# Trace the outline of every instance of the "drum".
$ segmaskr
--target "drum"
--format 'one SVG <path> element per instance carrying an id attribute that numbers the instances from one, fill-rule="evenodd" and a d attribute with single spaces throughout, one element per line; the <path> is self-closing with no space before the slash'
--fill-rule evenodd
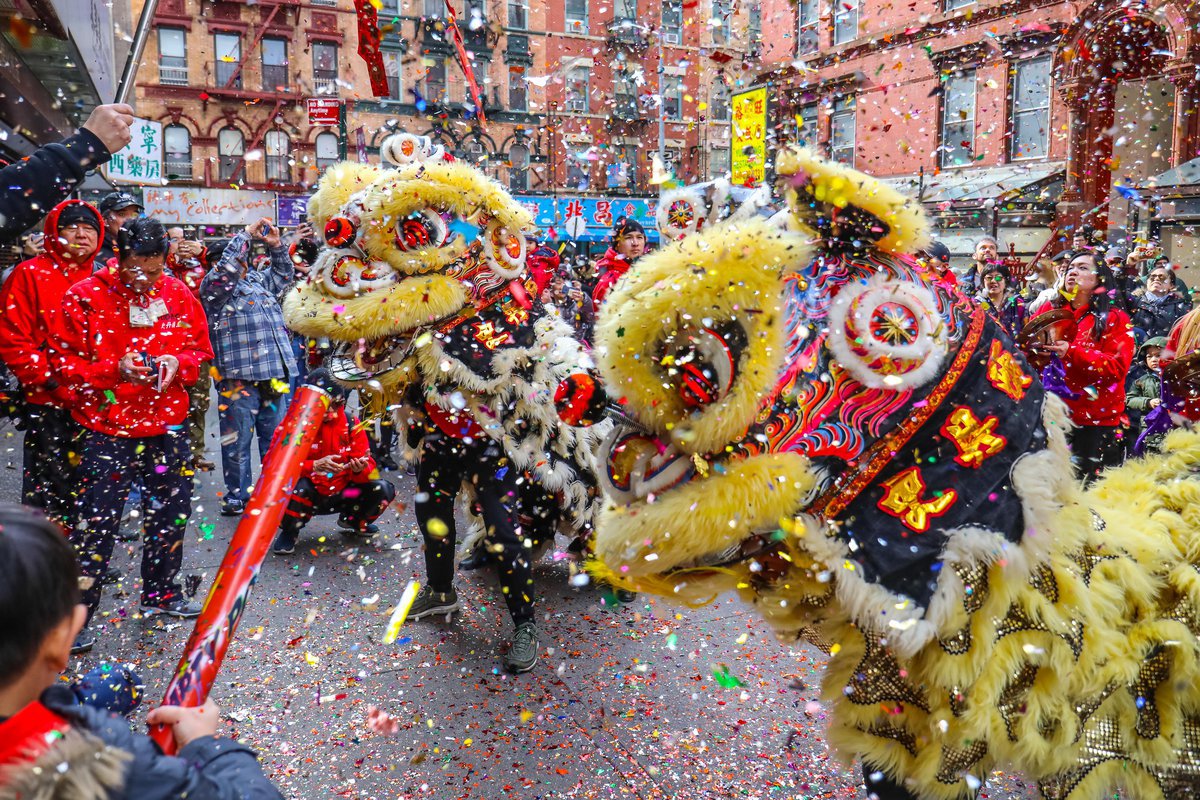
<path id="1" fill-rule="evenodd" d="M 1071 341 L 1074 336 L 1076 327 L 1073 313 L 1068 308 L 1060 308 L 1041 313 L 1028 321 L 1018 335 L 1016 343 L 1028 360 L 1039 372 L 1050 363 L 1053 353 L 1045 349 L 1046 345 L 1059 341 Z"/>

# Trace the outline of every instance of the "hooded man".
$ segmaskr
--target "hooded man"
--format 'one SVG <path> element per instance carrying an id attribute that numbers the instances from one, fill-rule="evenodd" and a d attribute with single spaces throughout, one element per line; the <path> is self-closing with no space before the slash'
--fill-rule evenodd
<path id="1" fill-rule="evenodd" d="M 613 244 L 596 263 L 595 270 L 599 275 L 599 279 L 592 293 L 594 305 L 598 310 L 610 288 L 631 268 L 634 262 L 646 252 L 646 235 L 643 226 L 635 219 L 624 217 L 617 221 L 613 234 Z"/>
<path id="2" fill-rule="evenodd" d="M 91 276 L 94 260 L 103 240 L 105 227 L 97 208 L 77 200 L 67 200 L 54 207 L 44 223 L 44 252 L 17 265 L 0 290 L 0 357 L 19 381 L 24 405 L 23 504 L 43 509 L 49 517 L 61 523 L 68 523 L 74 504 L 74 444 L 80 429 L 69 413 L 76 396 L 61 380 L 48 355 L 49 341 L 61 324 L 62 298 L 73 285 Z"/>

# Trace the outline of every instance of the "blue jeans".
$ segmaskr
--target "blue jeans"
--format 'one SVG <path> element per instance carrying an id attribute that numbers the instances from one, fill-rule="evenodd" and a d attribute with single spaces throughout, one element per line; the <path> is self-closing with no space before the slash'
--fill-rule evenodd
<path id="1" fill-rule="evenodd" d="M 244 381 L 236 379 L 225 379 L 218 382 L 222 465 L 226 491 L 225 502 L 237 501 L 248 502 L 253 482 L 253 469 L 251 461 L 252 438 L 258 437 L 260 462 L 267 455 L 275 430 L 282 421 L 285 408 L 283 395 L 271 387 L 271 381 Z"/>

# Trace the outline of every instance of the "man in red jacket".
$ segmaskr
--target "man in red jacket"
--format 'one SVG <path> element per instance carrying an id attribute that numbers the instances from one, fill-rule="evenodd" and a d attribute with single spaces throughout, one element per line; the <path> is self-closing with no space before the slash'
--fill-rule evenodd
<path id="1" fill-rule="evenodd" d="M 50 518 L 68 525 L 74 506 L 75 477 L 73 464 L 78 459 L 73 449 L 80 430 L 70 413 L 75 391 L 63 384 L 51 362 L 48 343 L 61 315 L 62 298 L 74 284 L 91 276 L 94 259 L 103 240 L 104 225 L 100 214 L 92 205 L 69 199 L 57 205 L 45 219 L 44 253 L 17 265 L 0 290 L 0 357 L 20 382 L 24 403 L 23 504 L 43 509 Z"/>
<path id="2" fill-rule="evenodd" d="M 595 264 L 595 271 L 601 274 L 592 294 L 595 307 L 599 308 L 610 289 L 631 267 L 634 262 L 645 253 L 646 245 L 646 237 L 644 227 L 635 219 L 623 217 L 614 226 L 613 244 Z"/>
<path id="3" fill-rule="evenodd" d="M 63 381 L 79 392 L 71 414 L 85 430 L 81 448 L 80 485 L 72 540 L 79 552 L 81 575 L 93 579 L 82 594 L 92 619 L 101 599 L 100 578 L 107 570 L 124 505 L 134 482 L 139 480 L 147 508 L 141 575 L 143 580 L 141 607 L 146 614 L 164 613 L 185 618 L 199 615 L 200 606 L 185 599 L 176 580 L 182 561 L 183 533 L 190 513 L 191 477 L 186 420 L 189 404 L 187 386 L 195 383 L 204 364 L 213 357 L 206 320 L 198 300 L 182 282 L 163 273 L 168 244 L 162 224 L 153 218 L 139 218 L 125 224 L 117 234 L 117 262 L 74 286 L 64 297 L 61 331 L 53 341 Z M 95 636 L 85 629 L 77 643 L 77 652 L 91 648 Z"/>
<path id="4" fill-rule="evenodd" d="M 273 551 L 281 556 L 294 553 L 299 530 L 315 515 L 339 513 L 338 526 L 352 534 L 368 534 L 378 532 L 378 527 L 373 524 L 395 498 L 395 488 L 389 481 L 380 479 L 365 430 L 357 418 L 349 415 L 345 407 L 346 391 L 334 382 L 327 369 L 313 370 L 306 378 L 305 383 L 325 389 L 331 396 L 332 400 L 303 465 L 301 475 L 294 488 Z"/>

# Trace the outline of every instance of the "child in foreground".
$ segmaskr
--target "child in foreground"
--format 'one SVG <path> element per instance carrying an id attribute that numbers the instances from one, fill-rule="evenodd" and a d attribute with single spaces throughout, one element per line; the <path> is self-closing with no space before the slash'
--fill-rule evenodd
<path id="1" fill-rule="evenodd" d="M 87 608 L 81 604 L 75 553 L 59 528 L 30 510 L 15 505 L 0 505 L 0 800 L 35 797 L 50 800 L 69 798 L 151 800 L 159 798 L 277 800 L 282 796 L 263 774 L 253 751 L 234 741 L 217 737 L 221 713 L 211 699 L 201 708 L 163 706 L 150 712 L 148 722 L 170 727 L 178 747 L 179 757 L 166 756 L 148 736 L 132 732 L 124 718 L 80 703 L 73 690 L 57 678 L 68 665 L 72 645 L 87 617 Z"/>

